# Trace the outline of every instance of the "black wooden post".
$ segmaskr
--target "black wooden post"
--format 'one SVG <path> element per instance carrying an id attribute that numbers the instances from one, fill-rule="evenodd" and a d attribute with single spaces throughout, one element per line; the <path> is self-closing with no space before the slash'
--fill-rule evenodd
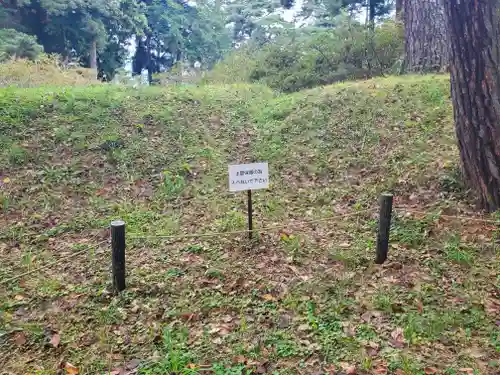
<path id="1" fill-rule="evenodd" d="M 253 236 L 253 216 L 252 197 L 251 190 L 249 190 L 247 191 L 248 201 L 248 223 L 249 239 L 252 240 Z"/>
<path id="2" fill-rule="evenodd" d="M 383 193 L 380 198 L 380 206 L 379 225 L 377 239 L 376 257 L 375 262 L 377 264 L 381 264 L 385 262 L 387 258 L 388 251 L 389 245 L 389 238 L 391 221 L 393 200 L 393 195 L 388 193 Z"/>
<path id="3" fill-rule="evenodd" d="M 116 291 L 119 292 L 123 291 L 126 287 L 125 280 L 125 222 L 121 220 L 111 221 L 111 232 L 112 254 L 112 265 L 113 281 L 113 285 Z"/>

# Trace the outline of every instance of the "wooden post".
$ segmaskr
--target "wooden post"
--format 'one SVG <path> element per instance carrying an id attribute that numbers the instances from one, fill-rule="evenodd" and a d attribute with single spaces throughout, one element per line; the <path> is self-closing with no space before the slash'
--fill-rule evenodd
<path id="1" fill-rule="evenodd" d="M 380 198 L 380 206 L 379 225 L 377 239 L 376 257 L 375 262 L 377 264 L 382 264 L 386 261 L 388 252 L 389 244 L 389 238 L 391 221 L 393 200 L 393 195 L 389 193 L 383 193 Z"/>
<path id="2" fill-rule="evenodd" d="M 252 240 L 253 236 L 253 216 L 252 197 L 251 190 L 249 190 L 247 191 L 248 203 L 248 223 L 249 239 Z"/>
<path id="3" fill-rule="evenodd" d="M 114 289 L 118 292 L 122 291 L 126 288 L 125 279 L 125 222 L 121 220 L 111 221 L 111 232 L 112 254 L 112 263 L 113 283 Z"/>

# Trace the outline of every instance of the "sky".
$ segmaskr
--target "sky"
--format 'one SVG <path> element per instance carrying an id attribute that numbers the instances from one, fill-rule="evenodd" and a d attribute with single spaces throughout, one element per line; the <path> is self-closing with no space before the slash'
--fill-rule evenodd
<path id="1" fill-rule="evenodd" d="M 297 0 L 292 8 L 287 10 L 283 10 L 281 14 L 282 14 L 283 19 L 288 22 L 292 22 L 294 17 L 300 10 L 302 6 L 303 2 L 303 0 Z"/>

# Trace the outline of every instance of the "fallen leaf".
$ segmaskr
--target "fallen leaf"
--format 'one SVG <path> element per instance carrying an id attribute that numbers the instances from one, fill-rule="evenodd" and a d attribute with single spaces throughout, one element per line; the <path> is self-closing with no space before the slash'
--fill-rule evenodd
<path id="1" fill-rule="evenodd" d="M 14 341 L 17 346 L 21 346 L 25 344 L 27 340 L 25 335 L 24 332 L 17 332 L 14 336 Z"/>
<path id="2" fill-rule="evenodd" d="M 303 324 L 298 326 L 298 331 L 306 331 L 310 330 L 310 328 L 309 324 Z"/>
<path id="3" fill-rule="evenodd" d="M 351 246 L 351 244 L 347 242 L 342 242 L 344 243 L 340 243 L 338 246 L 342 248 L 347 248 Z"/>
<path id="4" fill-rule="evenodd" d="M 137 359 L 133 359 L 126 364 L 125 368 L 128 370 L 132 370 L 138 368 L 140 361 Z"/>
<path id="5" fill-rule="evenodd" d="M 186 367 L 189 369 L 192 369 L 193 370 L 198 368 L 200 366 L 197 366 L 197 365 L 193 363 L 189 363 Z"/>
<path id="6" fill-rule="evenodd" d="M 124 367 L 118 368 L 116 368 L 101 375 L 136 375 L 138 371 L 138 367 L 140 363 L 140 361 L 136 359 L 135 359 L 126 363 Z"/>
<path id="7" fill-rule="evenodd" d="M 391 338 L 390 342 L 393 347 L 399 348 L 403 348 L 404 346 L 404 336 L 403 329 L 398 327 L 392 332 L 391 333 Z"/>
<path id="8" fill-rule="evenodd" d="M 13 298 L 17 301 L 19 301 L 24 300 L 24 296 L 22 295 L 17 295 Z"/>
<path id="9" fill-rule="evenodd" d="M 367 323 L 371 321 L 372 316 L 372 312 L 371 311 L 367 311 L 361 315 L 361 319 L 366 322 L 367 322 Z"/>
<path id="10" fill-rule="evenodd" d="M 324 368 L 324 372 L 329 375 L 335 375 L 336 373 L 336 369 L 335 365 L 331 364 L 333 365 L 330 365 Z"/>
<path id="11" fill-rule="evenodd" d="M 474 373 L 474 369 L 472 368 L 460 368 L 459 370 L 460 372 L 464 372 L 468 374 L 472 374 Z"/>
<path id="12" fill-rule="evenodd" d="M 289 238 L 290 237 L 288 233 L 284 232 L 281 232 L 280 235 L 280 240 L 285 241 L 287 241 Z"/>
<path id="13" fill-rule="evenodd" d="M 248 361 L 246 357 L 242 355 L 239 355 L 233 358 L 233 363 L 243 364 L 247 362 Z"/>
<path id="14" fill-rule="evenodd" d="M 95 193 L 96 196 L 101 196 L 105 194 L 106 192 L 106 190 L 104 189 L 98 189 Z"/>
<path id="15" fill-rule="evenodd" d="M 419 312 L 419 313 L 423 313 L 423 304 L 419 299 L 417 302 L 417 308 Z"/>
<path id="16" fill-rule="evenodd" d="M 221 336 L 227 335 L 231 331 L 231 327 L 229 325 L 224 324 L 217 326 L 215 326 L 208 332 L 212 334 L 216 333 L 220 335 Z"/>
<path id="17" fill-rule="evenodd" d="M 55 348 L 57 348 L 59 346 L 60 342 L 60 335 L 58 333 L 54 333 L 56 334 L 53 334 L 50 340 L 50 344 Z"/>
<path id="18" fill-rule="evenodd" d="M 191 313 L 188 313 L 180 315 L 181 318 L 187 321 L 187 322 L 192 321 L 198 320 L 199 316 L 199 314 Z"/>
<path id="19" fill-rule="evenodd" d="M 276 301 L 276 298 L 270 294 L 265 294 L 261 297 L 266 301 Z"/>
<path id="20" fill-rule="evenodd" d="M 468 356 L 478 359 L 485 357 L 485 352 L 484 354 L 483 350 L 478 347 L 472 347 L 466 350 Z"/>
<path id="21" fill-rule="evenodd" d="M 374 372 L 375 374 L 380 375 L 387 374 L 388 370 L 386 366 L 380 366 L 376 368 L 375 367 Z"/>
<path id="22" fill-rule="evenodd" d="M 265 366 L 263 365 L 259 365 L 256 370 L 256 373 L 259 374 L 266 374 L 267 372 L 267 370 Z"/>
<path id="23" fill-rule="evenodd" d="M 349 324 L 348 324 L 344 326 L 344 333 L 349 337 L 355 337 L 356 335 L 356 328 L 353 326 Z"/>
<path id="24" fill-rule="evenodd" d="M 346 374 L 349 375 L 355 375 L 356 373 L 356 366 L 349 366 L 346 370 Z"/>
<path id="25" fill-rule="evenodd" d="M 219 335 L 223 336 L 229 334 L 231 331 L 231 327 L 227 325 L 222 325 L 218 331 Z"/>
<path id="26" fill-rule="evenodd" d="M 65 374 L 68 375 L 78 375 L 79 373 L 79 372 L 78 368 L 71 364 L 72 363 L 66 362 L 64 365 Z"/>
<path id="27" fill-rule="evenodd" d="M 376 357 L 378 354 L 379 350 L 379 346 L 377 343 L 373 342 L 369 342 L 366 348 L 367 355 L 371 357 Z"/>
<path id="28" fill-rule="evenodd" d="M 402 328 L 398 327 L 393 331 L 391 332 L 391 336 L 394 340 L 398 340 L 402 338 L 404 333 Z"/>
<path id="29" fill-rule="evenodd" d="M 6 177 L 3 179 L 3 183 L 6 184 L 10 183 L 11 181 L 9 177 Z"/>
<path id="30" fill-rule="evenodd" d="M 424 368 L 425 375 L 426 374 L 437 374 L 438 372 L 439 371 L 435 368 L 431 367 L 428 367 Z"/>
<path id="31" fill-rule="evenodd" d="M 287 328 L 291 325 L 292 319 L 292 317 L 291 316 L 286 314 L 282 314 L 279 318 L 278 324 L 277 324 L 279 328 Z"/>

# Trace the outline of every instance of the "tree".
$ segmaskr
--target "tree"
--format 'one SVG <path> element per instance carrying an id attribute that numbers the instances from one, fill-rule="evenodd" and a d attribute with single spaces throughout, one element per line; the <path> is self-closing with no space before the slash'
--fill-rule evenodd
<path id="1" fill-rule="evenodd" d="M 448 65 L 449 53 L 449 48 L 448 35 L 443 4 L 441 0 L 403 0 L 403 19 L 405 30 L 405 69 L 410 72 L 437 72 L 446 70 Z"/>
<path id="2" fill-rule="evenodd" d="M 395 17 L 397 21 L 400 21 L 402 18 L 403 4 L 403 0 L 395 0 Z"/>
<path id="3" fill-rule="evenodd" d="M 99 77 L 109 79 L 119 65 L 123 65 L 123 57 L 126 53 L 127 42 L 132 36 L 143 29 L 145 20 L 138 2 L 134 0 L 26 0 L 6 0 L 0 13 L 0 22 L 5 23 L 5 19 L 11 19 L 16 30 L 35 36 L 47 53 L 58 53 L 66 62 L 75 57 L 83 65 L 99 70 Z M 109 51 L 115 52 L 113 56 Z"/>
<path id="4" fill-rule="evenodd" d="M 195 6 L 181 0 L 141 0 L 146 8 L 145 12 L 147 19 L 147 26 L 144 30 L 143 35 L 137 38 L 137 47 L 133 62 L 133 74 L 140 74 L 145 68 L 148 72 L 149 83 L 153 82 L 153 74 L 168 70 L 177 63 L 185 61 L 192 63 L 198 61 L 205 65 L 210 65 L 222 56 L 223 52 L 229 47 L 229 38 L 217 8 L 208 4 L 200 2 Z"/>
<path id="5" fill-rule="evenodd" d="M 13 29 L 0 29 L 0 62 L 12 58 L 26 58 L 32 60 L 36 59 L 43 50 L 43 47 L 38 44 L 33 36 L 21 33 Z"/>
<path id="6" fill-rule="evenodd" d="M 301 17 L 309 18 L 313 18 L 318 26 L 327 27 L 333 27 L 332 23 L 332 19 L 340 14 L 342 10 L 346 10 L 350 13 L 358 13 L 362 10 L 366 10 L 369 23 L 373 25 L 377 18 L 386 16 L 392 8 L 392 1 L 384 0 L 305 0 L 302 7 Z"/>
<path id="7" fill-rule="evenodd" d="M 227 24 L 231 26 L 232 32 L 233 46 L 237 47 L 242 43 L 252 39 L 257 41 L 261 45 L 272 39 L 282 28 L 287 28 L 287 23 L 277 14 L 280 4 L 276 2 L 265 0 L 229 0 L 226 5 L 228 15 Z M 289 7 L 293 6 L 293 2 L 284 2 L 283 3 L 285 7 Z"/>
<path id="8" fill-rule="evenodd" d="M 472 1 L 454 0 L 445 0 L 445 9 L 450 33 L 451 47 L 450 69 L 451 77 L 451 89 L 456 131 L 463 173 L 466 182 L 477 194 L 481 207 L 493 211 L 500 208 L 500 81 L 498 39 L 500 32 L 497 18 L 498 6 L 497 0 Z"/>

